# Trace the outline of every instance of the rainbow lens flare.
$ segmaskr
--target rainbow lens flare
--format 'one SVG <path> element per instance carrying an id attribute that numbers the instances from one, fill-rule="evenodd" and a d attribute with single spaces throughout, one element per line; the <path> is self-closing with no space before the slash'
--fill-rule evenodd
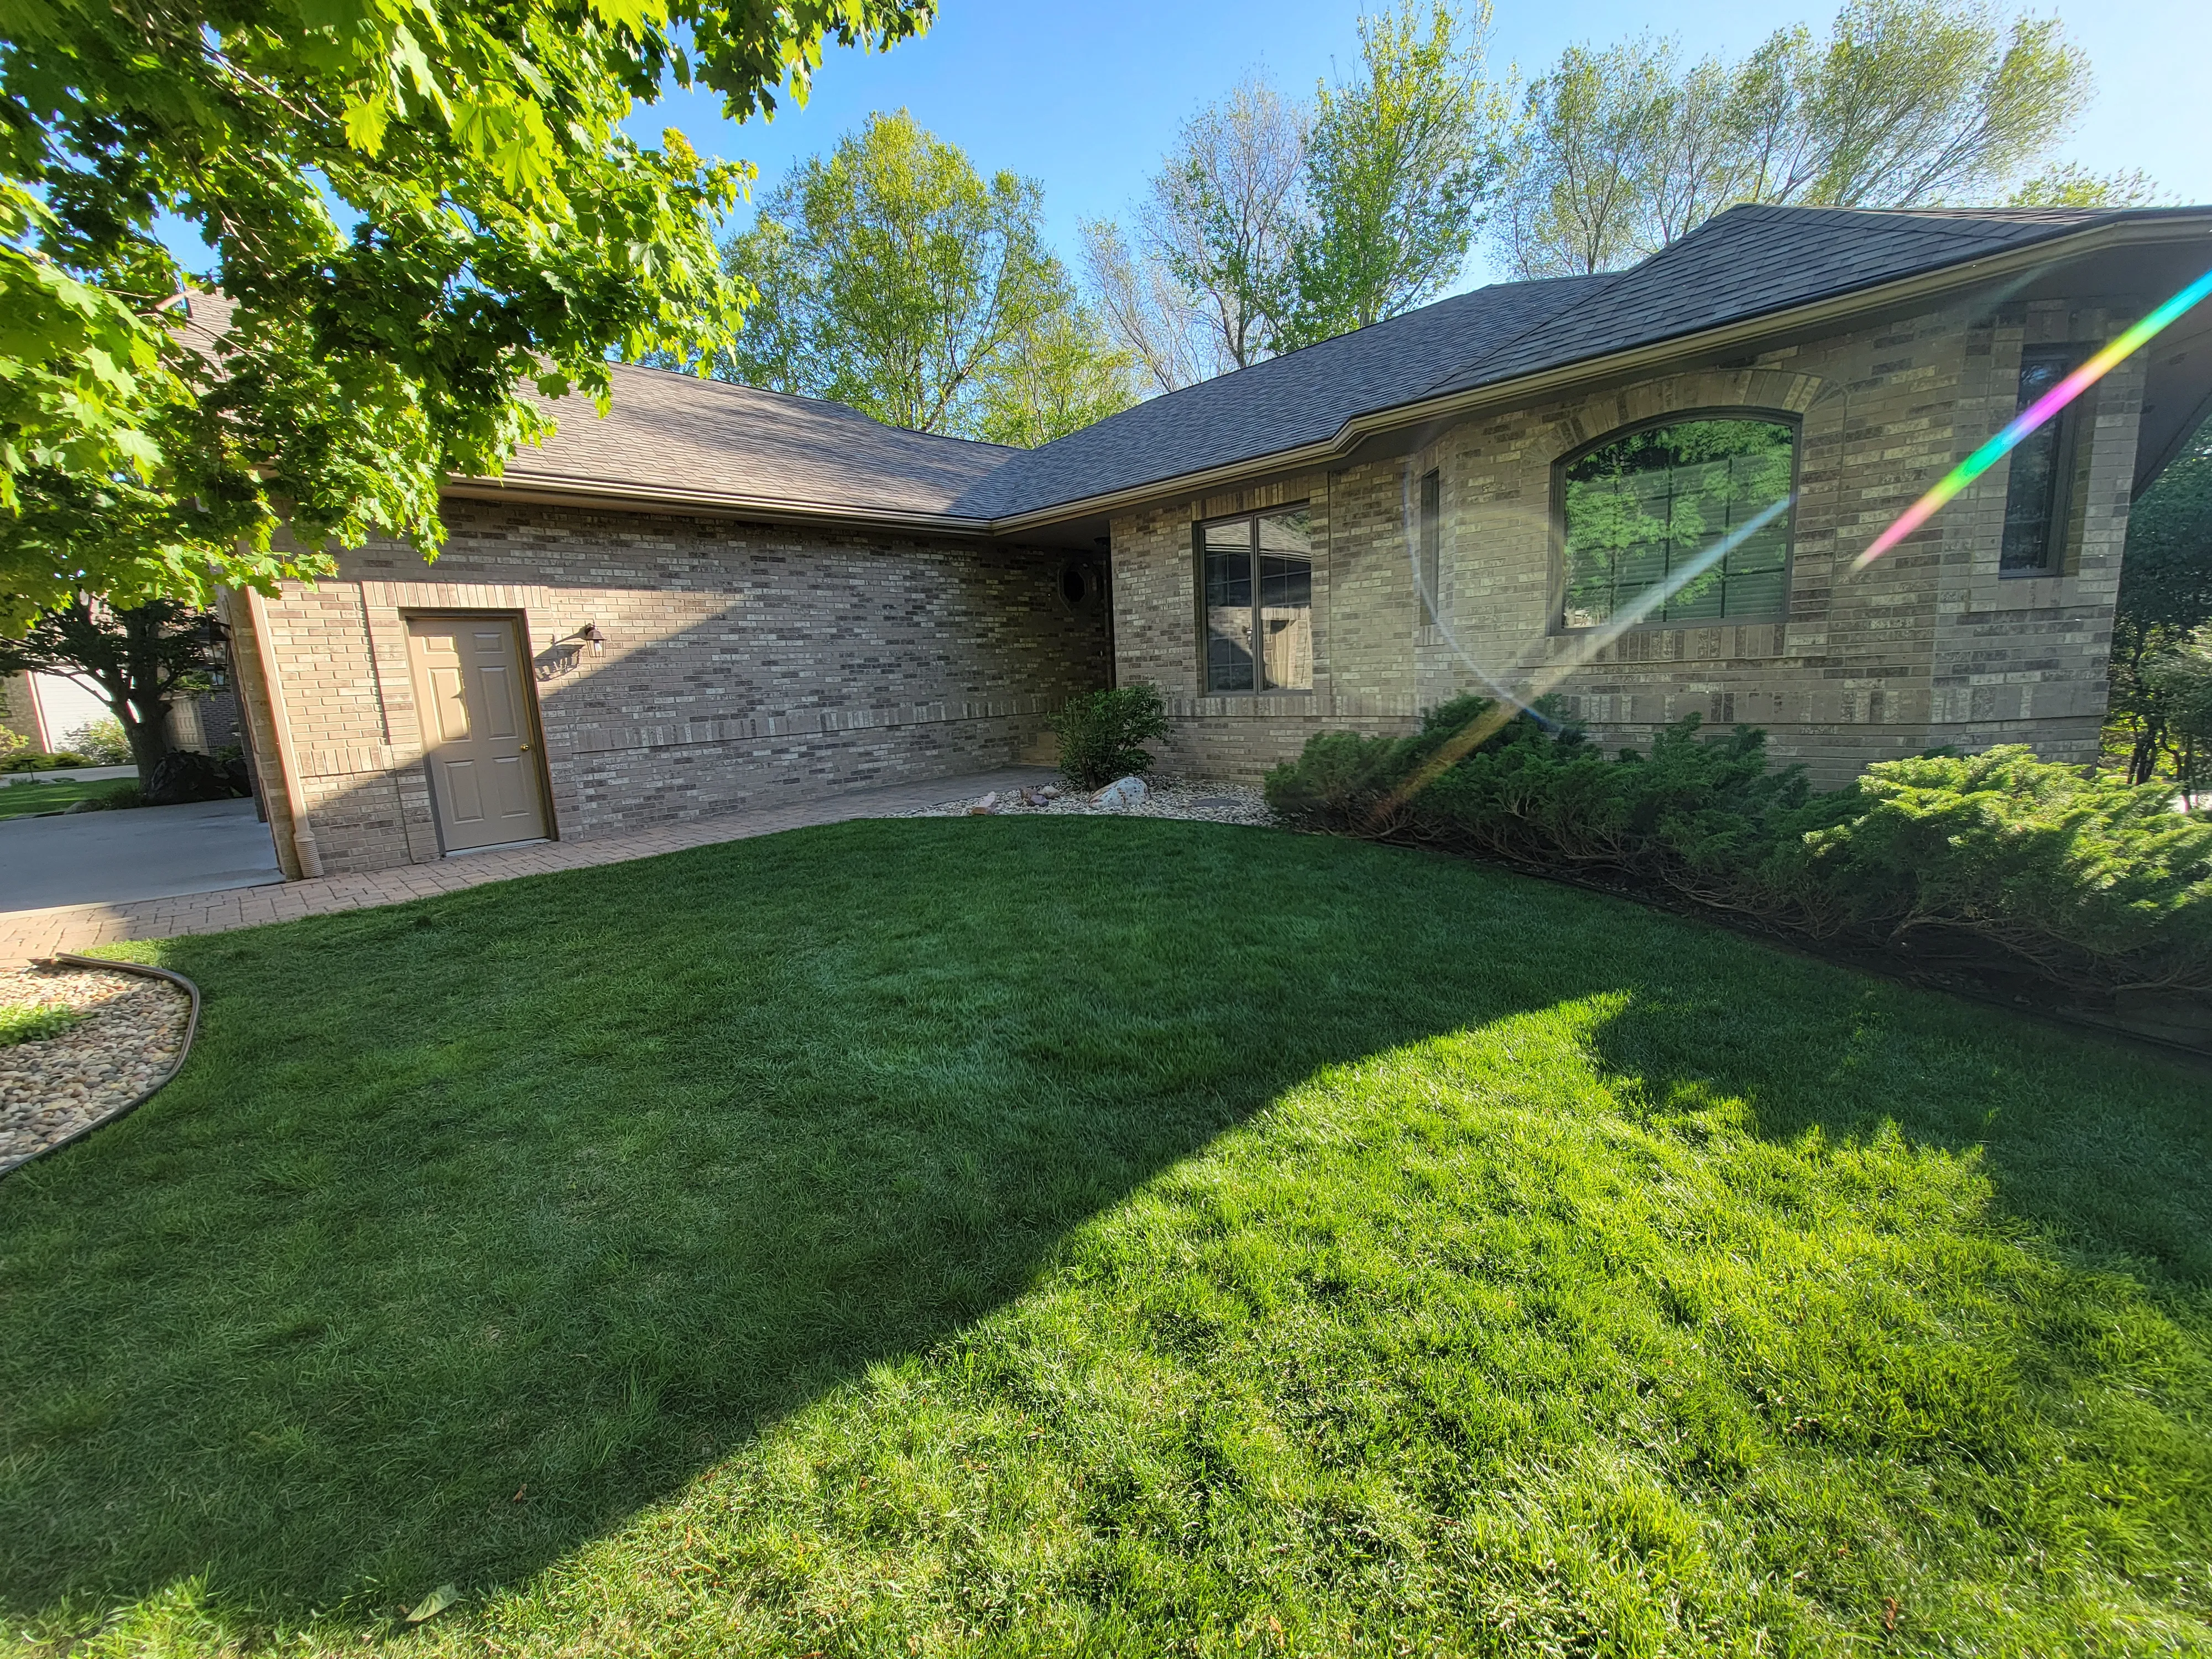
<path id="1" fill-rule="evenodd" d="M 1939 510 L 2043 424 L 2148 340 L 2212 294 L 2212 271 L 2207 272 L 2118 337 L 2022 411 L 2000 432 L 1963 460 L 1878 536 L 1852 563 L 1853 572 L 1862 571 L 1924 524 Z"/>
<path id="2" fill-rule="evenodd" d="M 1521 713 L 1534 713 L 1533 703 L 1696 580 L 1711 570 L 1734 550 L 1790 510 L 1797 500 L 1794 492 L 1776 501 L 1613 613 L 1604 626 L 1574 635 L 1563 653 L 1529 675 L 1524 693 L 1516 695 L 1480 666 L 1449 634 L 1453 647 L 1498 696 L 1487 709 L 1442 744 L 1435 753 L 1374 811 L 1377 822 L 1385 819 Z M 1416 586 L 1422 586 L 1417 568 Z"/>

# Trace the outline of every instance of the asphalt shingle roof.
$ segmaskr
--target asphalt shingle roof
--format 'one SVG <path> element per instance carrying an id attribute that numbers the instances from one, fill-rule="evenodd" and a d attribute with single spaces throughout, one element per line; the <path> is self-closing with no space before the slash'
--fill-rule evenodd
<path id="1" fill-rule="evenodd" d="M 507 464 L 506 480 L 514 485 L 550 481 L 571 488 L 596 483 L 678 495 L 735 495 L 751 501 L 901 514 L 960 514 L 956 502 L 1022 451 L 888 426 L 842 404 L 623 364 L 611 365 L 613 395 L 607 416 L 599 417 L 587 398 L 577 395 L 550 404 L 558 428 L 541 448 L 520 450 Z"/>
<path id="2" fill-rule="evenodd" d="M 1964 262 L 2087 227 L 2114 216 L 2093 210 L 1885 210 L 1742 205 L 1728 210 L 1638 265 L 1606 279 L 1601 286 L 1502 348 L 1443 373 L 1426 389 L 1435 395 L 1491 384 L 1574 362 L 1789 308 Z"/>
<path id="3" fill-rule="evenodd" d="M 522 451 L 508 463 L 507 483 L 696 501 L 714 499 L 817 514 L 929 515 L 980 523 L 1042 511 L 1269 457 L 1330 439 L 1350 419 L 1550 370 L 1938 270 L 2130 215 L 2090 210 L 1881 210 L 1745 205 L 1730 210 L 1626 272 L 1492 285 L 1147 402 L 1028 452 L 891 428 L 843 405 L 624 365 L 613 365 L 614 401 L 604 419 L 580 397 L 551 405 L 560 428 L 542 449 Z M 192 330 L 220 334 L 228 308 L 196 305 Z"/>
<path id="4" fill-rule="evenodd" d="M 1350 418 L 1413 400 L 1447 367 L 1475 360 L 1612 281 L 1601 276 L 1491 285 L 1143 403 L 1036 449 L 1019 452 L 963 499 L 963 509 L 987 518 L 1030 510 L 1262 456 L 1328 438 Z"/>

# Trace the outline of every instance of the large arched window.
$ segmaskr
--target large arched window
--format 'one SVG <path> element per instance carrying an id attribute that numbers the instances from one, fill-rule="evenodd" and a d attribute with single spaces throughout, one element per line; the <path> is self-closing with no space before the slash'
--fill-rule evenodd
<path id="1" fill-rule="evenodd" d="M 1668 418 L 1611 434 L 1559 463 L 1555 484 L 1565 565 L 1559 625 L 1574 629 L 1605 624 L 1657 588 L 1659 600 L 1637 620 L 1645 623 L 1681 623 L 1735 618 L 1780 618 L 1785 607 L 1798 427 L 1790 417 L 1758 413 L 1714 413 Z"/>

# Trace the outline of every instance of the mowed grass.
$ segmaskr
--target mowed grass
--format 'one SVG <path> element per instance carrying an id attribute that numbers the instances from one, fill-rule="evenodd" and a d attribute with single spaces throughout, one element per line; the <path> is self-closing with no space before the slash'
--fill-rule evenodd
<path id="1" fill-rule="evenodd" d="M 206 993 L 204 1031 L 185 1075 L 139 1113 L 0 1186 L 0 1612 L 23 1650 L 189 1654 L 238 1646 L 482 1653 L 2104 1654 L 2204 1651 L 2212 1635 L 2212 1087 L 2203 1073 L 1985 1009 L 1859 977 L 1627 904 L 1401 850 L 1218 826 L 1136 820 L 981 819 L 850 823 L 159 949 Z M 400 1615 L 447 1583 L 459 1600 L 412 1630 Z"/>
<path id="2" fill-rule="evenodd" d="M 82 781 L 67 779 L 48 780 L 40 779 L 0 785 L 0 819 L 58 812 L 81 800 L 90 799 L 103 799 L 113 794 L 137 790 L 136 780 L 118 779 Z"/>

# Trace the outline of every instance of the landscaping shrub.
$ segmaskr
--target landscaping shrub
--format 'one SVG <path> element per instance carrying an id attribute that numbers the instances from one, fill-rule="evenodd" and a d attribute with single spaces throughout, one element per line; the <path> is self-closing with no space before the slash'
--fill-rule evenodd
<path id="1" fill-rule="evenodd" d="M 9 754 L 0 763 L 0 771 L 15 773 L 85 767 L 94 763 L 84 756 L 70 750 L 48 752 L 27 749 Z"/>
<path id="2" fill-rule="evenodd" d="M 1163 699 L 1154 685 L 1140 684 L 1082 694 L 1070 699 L 1047 723 L 1059 738 L 1060 772 L 1075 787 L 1096 790 L 1123 776 L 1145 775 L 1154 765 L 1154 757 L 1140 745 L 1165 738 L 1168 730 Z"/>
<path id="3" fill-rule="evenodd" d="M 1771 763 L 1762 732 L 1749 727 L 1709 738 L 1694 716 L 1659 734 L 1648 757 L 1626 750 L 1610 760 L 1549 713 L 1520 714 L 1471 752 L 1415 787 L 1439 750 L 1490 707 L 1471 696 L 1432 711 L 1418 733 L 1398 740 L 1324 733 L 1266 781 L 1269 804 L 1296 822 L 1371 837 L 1436 845 L 1540 869 L 1599 871 L 1813 935 L 1899 945 L 1929 929 L 1968 933 L 2068 985 L 2212 990 L 2212 816 L 2174 812 L 2164 787 L 2130 787 L 2008 746 L 1970 757 L 1941 753 L 1875 765 L 1845 789 L 1813 793 L 1801 768 Z"/>

